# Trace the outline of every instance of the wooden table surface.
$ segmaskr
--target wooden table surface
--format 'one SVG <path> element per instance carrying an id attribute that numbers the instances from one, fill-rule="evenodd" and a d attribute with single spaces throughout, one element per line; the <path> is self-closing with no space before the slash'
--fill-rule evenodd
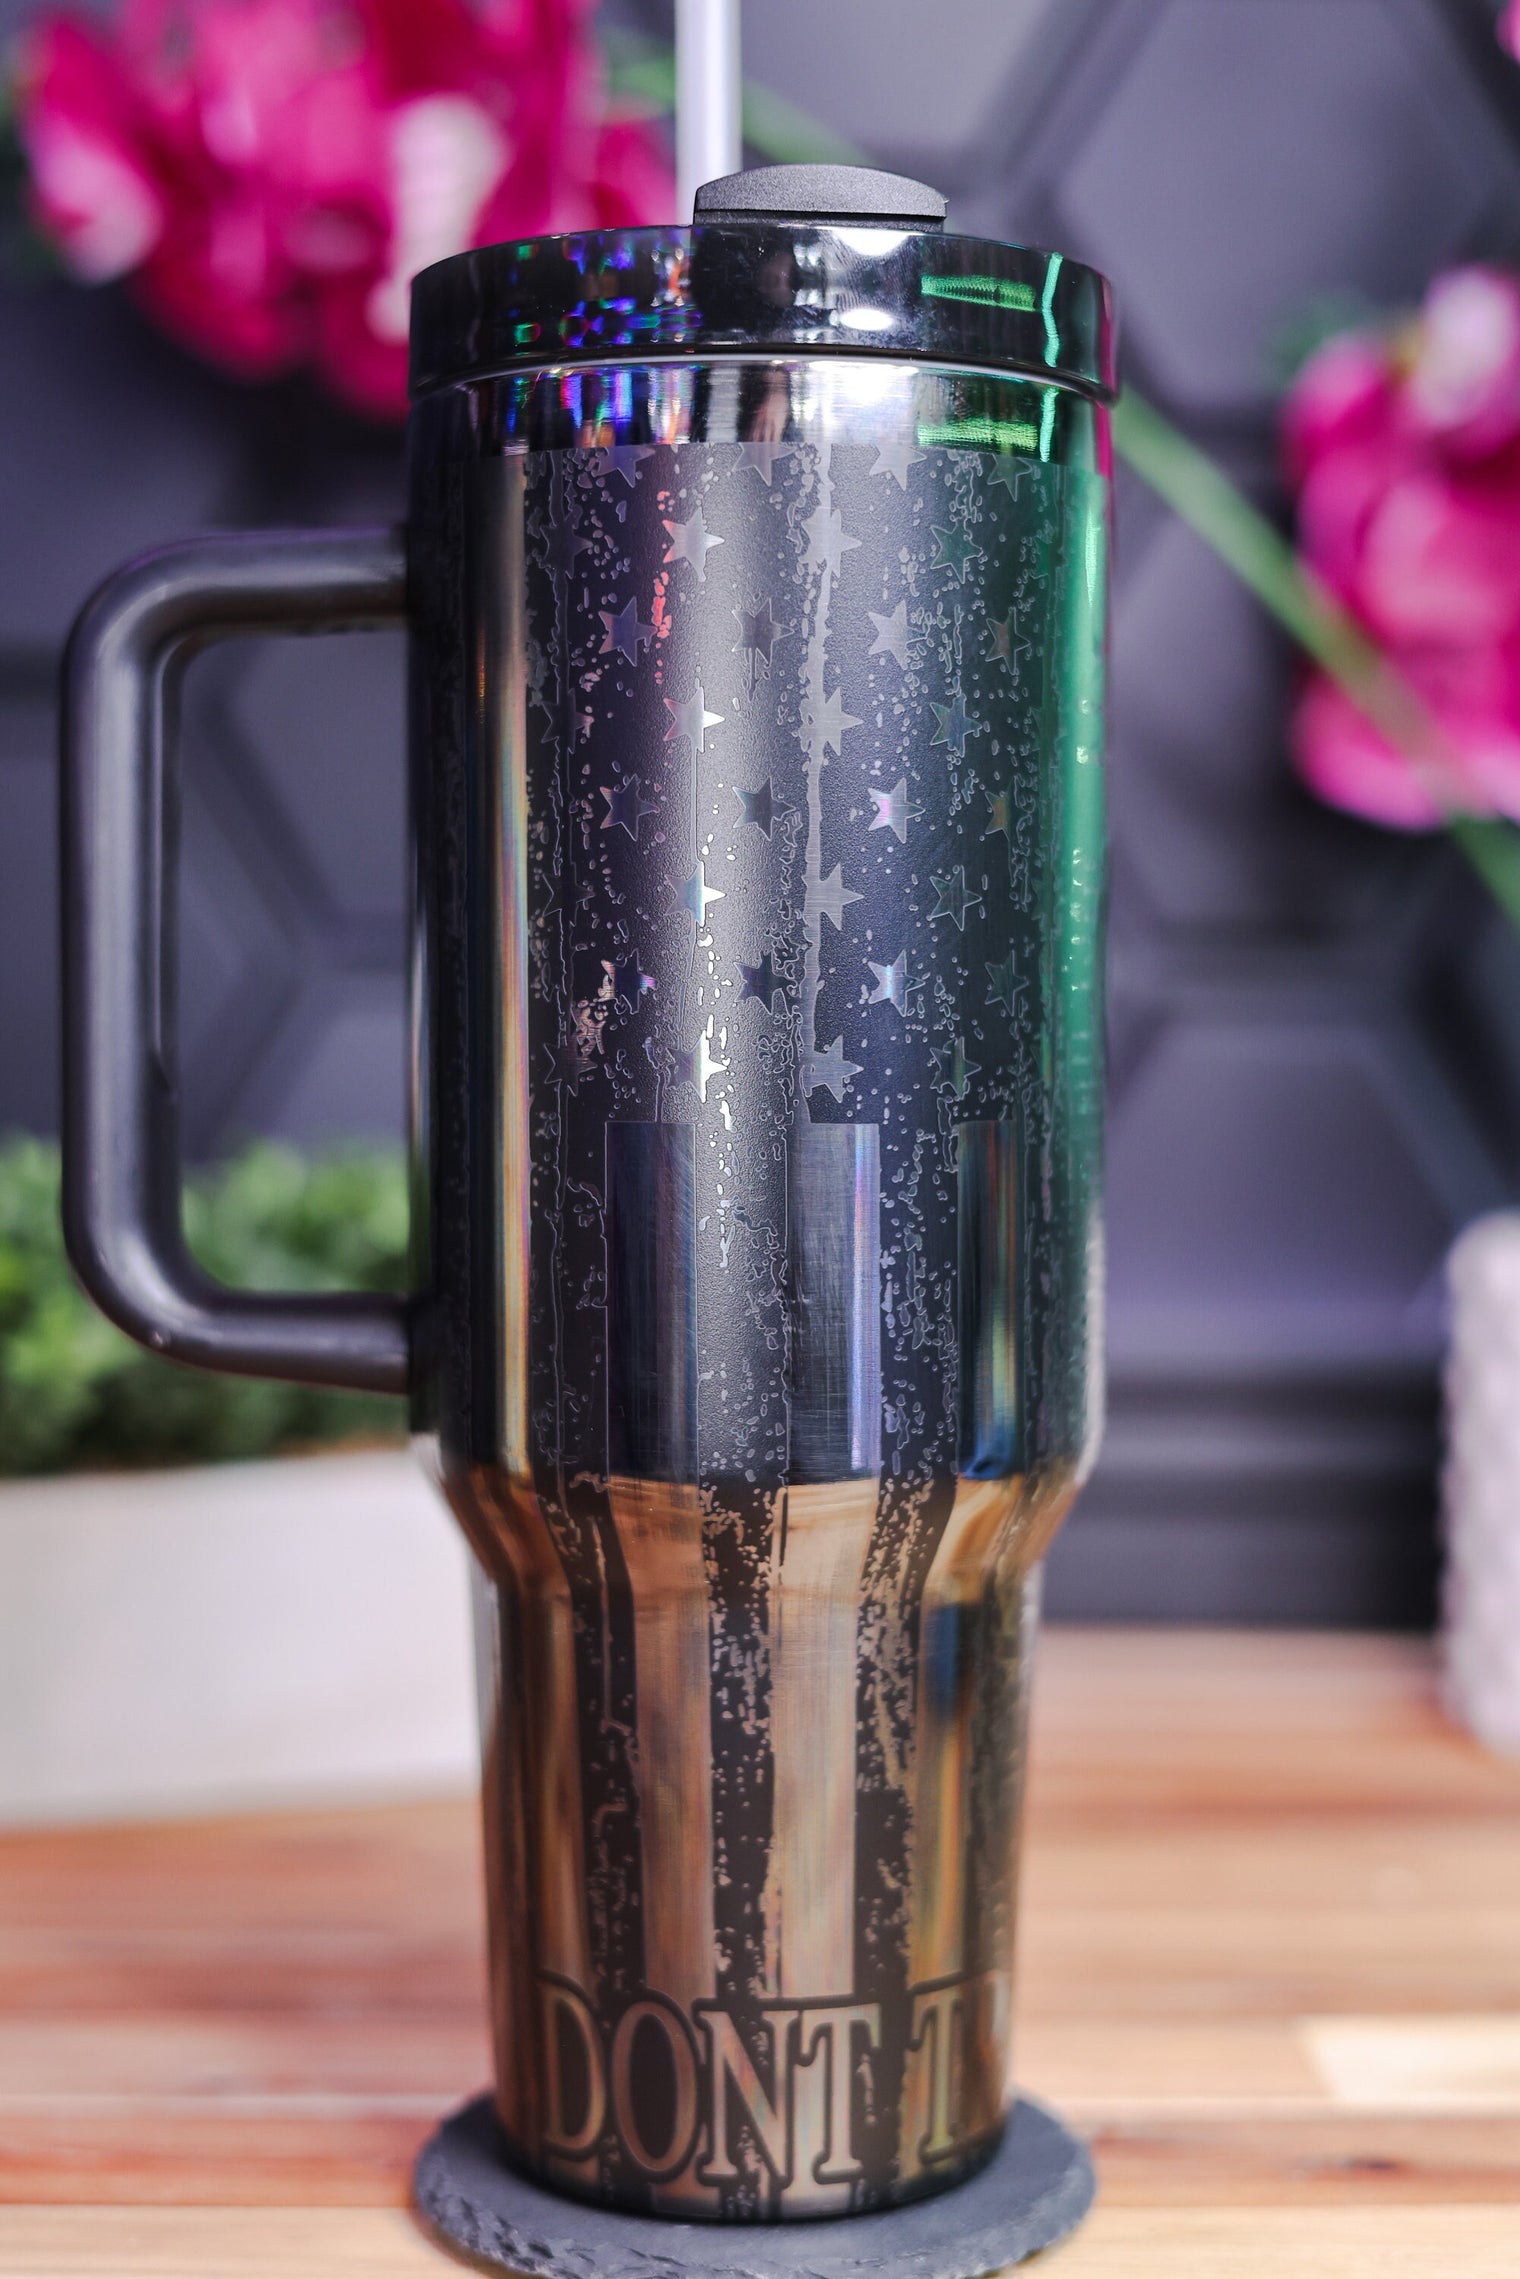
<path id="1" fill-rule="evenodd" d="M 1520 2279 L 1520 1768 L 1489 1757 L 1442 1719 L 1429 1651 L 1418 1643 L 1347 1636 L 1056 1630 L 1046 1637 L 1038 1685 L 1021 1964 L 1021 2078 L 1092 2137 L 1101 2202 L 1082 2232 L 1038 2266 L 1053 2279 Z M 451 2268 L 405 2213 L 410 2160 L 434 2118 L 487 2078 L 479 1863 L 474 1809 L 464 1801 L 163 1826 L 37 1832 L 0 1837 L 0 2274 L 170 2279 L 403 2279 Z"/>

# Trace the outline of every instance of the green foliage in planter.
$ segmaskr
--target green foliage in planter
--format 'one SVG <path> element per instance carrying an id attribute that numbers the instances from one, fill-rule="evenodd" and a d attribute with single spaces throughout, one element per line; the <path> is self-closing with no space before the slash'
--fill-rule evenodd
<path id="1" fill-rule="evenodd" d="M 177 1365 L 144 1351 L 103 1318 L 75 1284 L 64 1257 L 59 1219 L 59 1165 L 55 1146 L 17 1137 L 0 1145 L 0 1473 L 36 1473 L 95 1466 L 172 1464 L 255 1457 L 293 1446 L 402 1435 L 405 1415 L 398 1401 L 216 1375 Z M 224 1168 L 189 1182 L 184 1219 L 191 1249 L 210 1274 L 230 1285 L 286 1291 L 389 1290 L 406 1286 L 407 1203 L 404 1167 L 392 1154 L 352 1151 L 310 1161 L 285 1148 L 258 1143 Z"/>

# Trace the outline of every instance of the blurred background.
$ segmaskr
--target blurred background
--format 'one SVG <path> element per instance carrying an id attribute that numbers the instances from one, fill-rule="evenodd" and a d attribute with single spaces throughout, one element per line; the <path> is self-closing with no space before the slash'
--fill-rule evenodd
<path id="1" fill-rule="evenodd" d="M 1150 491 L 1121 475 L 1113 625 L 1109 1429 L 1100 1472 L 1050 1560 L 1047 1605 L 1060 1616 L 1420 1627 L 1434 1618 L 1442 1260 L 1455 1234 L 1520 1184 L 1520 943 L 1446 837 L 1389 834 L 1317 804 L 1289 770 L 1284 737 L 1295 659 L 1254 600 Z M 1102 267 L 1117 285 L 1125 376 L 1280 521 L 1277 431 L 1284 338 L 1327 296 L 1376 312 L 1414 305 L 1439 269 L 1520 255 L 1520 69 L 1499 49 L 1487 0 L 935 0 L 754 0 L 744 9 L 746 73 L 882 163 L 943 186 L 959 228 L 1055 246 Z M 0 294 L 0 1132 L 57 1130 L 53 700 L 60 642 L 90 584 L 133 550 L 204 526 L 389 520 L 401 510 L 400 434 L 338 408 L 304 378 L 239 386 L 165 341 L 118 287 L 89 291 L 10 248 Z M 399 641 L 233 645 L 196 665 L 184 717 L 183 1059 L 189 1151 L 210 1166 L 254 1138 L 399 1146 L 403 1127 L 402 662 Z M 669 6 L 609 0 L 600 25 L 669 42 Z M 461 1680 L 441 1710 L 433 1761 L 446 1766 L 468 1713 Z M 24 0 L 0 0 L 0 33 L 36 14 Z M 376 1613 L 375 1663 L 400 1648 Z"/>

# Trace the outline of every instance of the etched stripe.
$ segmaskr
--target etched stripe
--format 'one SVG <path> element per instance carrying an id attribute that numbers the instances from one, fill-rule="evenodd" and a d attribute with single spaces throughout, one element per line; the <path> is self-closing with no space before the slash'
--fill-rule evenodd
<path id="1" fill-rule="evenodd" d="M 778 1991 L 813 2001 L 845 1996 L 854 1982 L 854 1833 L 856 1798 L 855 1664 L 861 1576 L 876 1509 L 880 1403 L 879 1135 L 874 1125 L 816 1124 L 799 1128 L 789 1158 L 788 1241 L 794 1292 L 790 1470 L 774 1617 L 772 1732 L 776 1769 Z"/>
<path id="2" fill-rule="evenodd" d="M 1005 2033 L 1006 1966 L 981 1983 L 945 1987 L 973 1970 L 981 1942 L 971 1921 L 974 1883 L 993 1896 L 974 1856 L 974 1787 L 988 1742 L 1016 1745 L 1020 1686 L 1017 1615 L 1023 1591 L 1011 1559 L 1026 1504 L 1025 1482 L 1017 1478 L 961 1482 L 926 1580 L 921 1613 L 914 1778 L 913 1861 L 908 1960 L 909 1984 L 916 1989 L 947 1988 L 941 1998 L 920 1993 L 904 2086 L 902 2151 L 905 2158 L 948 2160 L 997 2121 L 1003 2094 L 999 2058 Z M 1006 1659 L 989 1669 L 989 1647 L 1002 1629 L 1003 1600 L 1011 1594 L 1015 1635 L 999 1644 Z M 1009 1692 L 1003 1715 L 985 1697 L 989 1682 Z"/>
<path id="3" fill-rule="evenodd" d="M 535 996 L 530 972 L 527 855 L 530 750 L 526 714 L 526 461 L 510 452 L 484 478 L 480 570 L 486 619 L 501 635 L 483 644 L 480 663 L 484 731 L 494 764 L 481 772 L 497 875 L 493 900 L 500 989 L 497 1013 L 502 1076 L 494 1144 L 502 1172 L 497 1230 L 502 1328 L 498 1423 L 503 1476 L 472 1475 L 471 1497 L 488 1522 L 495 1611 L 494 1676 L 501 1724 L 486 1770 L 491 1939 L 504 1950 L 495 1961 L 498 2099 L 504 2124 L 516 2141 L 535 2151 L 560 2120 L 545 2107 L 552 2080 L 540 1994 L 546 1975 L 588 1992 L 593 1983 L 572 1586 L 574 1537 L 563 1521 L 552 1471 L 541 1480 L 548 1502 L 530 1484 L 527 1333 L 531 1293 L 529 1012 Z M 565 2166 L 580 2181 L 595 2180 L 595 2159 Z"/>
<path id="4" fill-rule="evenodd" d="M 573 1715 L 563 1729 L 579 1760 L 578 1802 L 587 1936 L 586 1978 L 572 1994 L 558 1978 L 541 1977 L 540 1998 L 558 2006 L 546 2056 L 562 2045 L 567 2066 L 581 2037 L 581 2070 L 599 2071 L 599 2024 L 637 1996 L 644 1981 L 642 1868 L 635 1764 L 636 1688 L 633 1610 L 625 1564 L 605 1485 L 607 1410 L 605 1284 L 612 1265 L 603 1214 L 586 1207 L 605 1166 L 600 1118 L 582 1106 L 575 1073 L 585 1042 L 574 1021 L 575 917 L 597 865 L 577 830 L 574 775 L 577 611 L 565 562 L 581 541 L 586 508 L 571 468 L 549 453 L 527 464 L 529 633 L 542 669 L 542 700 L 529 707 L 527 745 L 528 806 L 534 825 L 528 916 L 530 960 L 531 1321 L 528 1398 L 538 1504 L 560 1561 L 568 1605 L 554 1586 L 551 1617 L 537 1624 L 552 1663 L 542 1679 L 561 1702 L 573 1687 Z M 620 2159 L 590 2120 L 573 2140 L 594 2139 L 596 2186 L 621 2191 L 629 2184 Z"/>
<path id="5" fill-rule="evenodd" d="M 837 1123 L 804 1125 L 795 1134 L 788 1165 L 788 1241 L 794 1293 L 789 1479 L 800 1484 L 826 1483 L 877 1475 L 880 1458 L 880 1201 L 879 1132 L 875 1125 Z"/>
<path id="6" fill-rule="evenodd" d="M 716 1993 L 713 1910 L 712 1783 L 709 1605 L 703 1557 L 701 1500 L 698 1489 L 642 1480 L 613 1479 L 608 1496 L 623 1549 L 634 1611 L 636 1668 L 637 1772 L 646 1917 L 644 1960 L 647 1987 L 674 2000 L 686 2012 Z"/>
<path id="7" fill-rule="evenodd" d="M 696 1474 L 696 1369 L 695 1132 L 692 1125 L 614 1121 L 605 1131 L 607 1256 L 607 1460 L 609 1475 L 670 1482 L 690 1482 Z"/>
<path id="8" fill-rule="evenodd" d="M 529 1471 L 527 1414 L 531 1164 L 529 1068 L 528 835 L 525 562 L 525 463 L 521 452 L 505 454 L 486 493 L 486 541 L 482 549 L 487 621 L 501 628 L 501 640 L 485 642 L 482 663 L 488 732 L 495 742 L 495 765 L 484 773 L 495 808 L 493 837 L 499 864 L 496 912 L 499 963 L 501 1079 L 498 1142 L 501 1177 L 502 1462 L 512 1479 L 524 1479 Z"/>
<path id="9" fill-rule="evenodd" d="M 793 1283 L 790 1470 L 773 1610 L 771 1730 L 775 1772 L 775 1822 L 771 1900 L 776 1929 L 775 1991 L 812 2004 L 847 2001 L 855 1988 L 857 1794 L 856 1656 L 862 1573 L 877 1507 L 880 1422 L 879 1134 L 873 1125 L 817 1124 L 799 1129 L 788 1161 L 788 1245 Z M 841 2177 L 840 2116 L 851 2109 L 851 2084 L 834 2073 L 851 2065 L 851 2035 L 814 2038 L 804 2032 L 794 2076 L 792 2191 L 813 2210 L 830 2203 L 823 2167 Z M 835 2184 L 832 2204 L 850 2205 L 851 2183 Z"/>
<path id="10" fill-rule="evenodd" d="M 499 2111 L 513 2141 L 532 2147 L 555 2130 L 544 2103 L 549 2077 L 537 1985 L 547 1975 L 584 1991 L 593 1985 L 578 1728 L 574 1628 L 568 1577 L 537 1497 L 527 1488 L 513 1488 L 504 1504 L 476 1489 L 492 1520 L 491 1542 L 497 1574 L 480 1588 L 489 1598 L 492 1638 L 476 1642 L 483 1678 L 496 1707 L 494 1735 L 487 1724 L 484 1775 Z M 583 2178 L 595 2171 L 577 2163 L 570 2172 Z"/>
<path id="11" fill-rule="evenodd" d="M 775 1596 L 771 1730 L 775 1772 L 775 1824 L 770 1901 L 777 1928 L 777 1993 L 810 2002 L 846 1999 L 853 1990 L 855 1969 L 856 1645 L 862 1569 L 876 1510 L 877 1482 L 871 1479 L 788 1488 L 779 1579 Z M 815 2169 L 828 2148 L 828 2065 L 832 2052 L 819 2049 L 795 2074 L 795 2179 L 814 2208 L 820 2205 Z"/>
<path id="12" fill-rule="evenodd" d="M 878 2181 L 870 2204 L 883 2204 L 880 2181 L 901 2174 L 900 2110 L 910 2021 L 905 1997 L 913 1852 L 913 1782 L 916 1682 L 922 1585 L 951 1506 L 952 1484 L 943 1479 L 884 1476 L 862 1581 L 857 1657 L 858 1804 L 855 1843 L 856 1914 L 855 1985 L 859 1994 L 884 2004 L 875 2110 L 862 2132 L 867 2173 Z"/>
<path id="13" fill-rule="evenodd" d="M 998 1554 L 1019 1512 L 1024 1483 L 1017 1480 L 961 1481 L 925 1583 L 921 1609 L 914 1779 L 914 1866 L 908 1959 L 910 1984 L 955 1976 L 965 1966 L 964 1935 L 974 1683 L 982 1602 Z"/>
<path id="14" fill-rule="evenodd" d="M 874 1480 L 788 1488 L 779 1581 L 774 1600 L 771 1721 L 776 1793 L 772 1905 L 778 1921 L 776 1993 L 813 2001 L 850 1993 L 854 1966 L 854 1831 L 856 1788 L 855 1643 L 861 1570 L 877 1501 Z"/>

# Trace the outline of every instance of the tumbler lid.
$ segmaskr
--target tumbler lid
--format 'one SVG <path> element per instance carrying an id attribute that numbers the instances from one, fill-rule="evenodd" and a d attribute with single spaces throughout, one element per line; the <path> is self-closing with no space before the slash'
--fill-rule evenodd
<path id="1" fill-rule="evenodd" d="M 419 273 L 412 292 L 411 389 L 414 397 L 463 380 L 546 367 L 632 362 L 680 356 L 863 354 L 990 369 L 1055 382 L 1106 401 L 1116 389 L 1109 285 L 1097 271 L 1057 253 L 946 232 L 944 197 L 925 185 L 865 167 L 769 166 L 717 179 L 699 189 L 690 226 L 606 229 L 506 243 L 460 253 Z"/>

